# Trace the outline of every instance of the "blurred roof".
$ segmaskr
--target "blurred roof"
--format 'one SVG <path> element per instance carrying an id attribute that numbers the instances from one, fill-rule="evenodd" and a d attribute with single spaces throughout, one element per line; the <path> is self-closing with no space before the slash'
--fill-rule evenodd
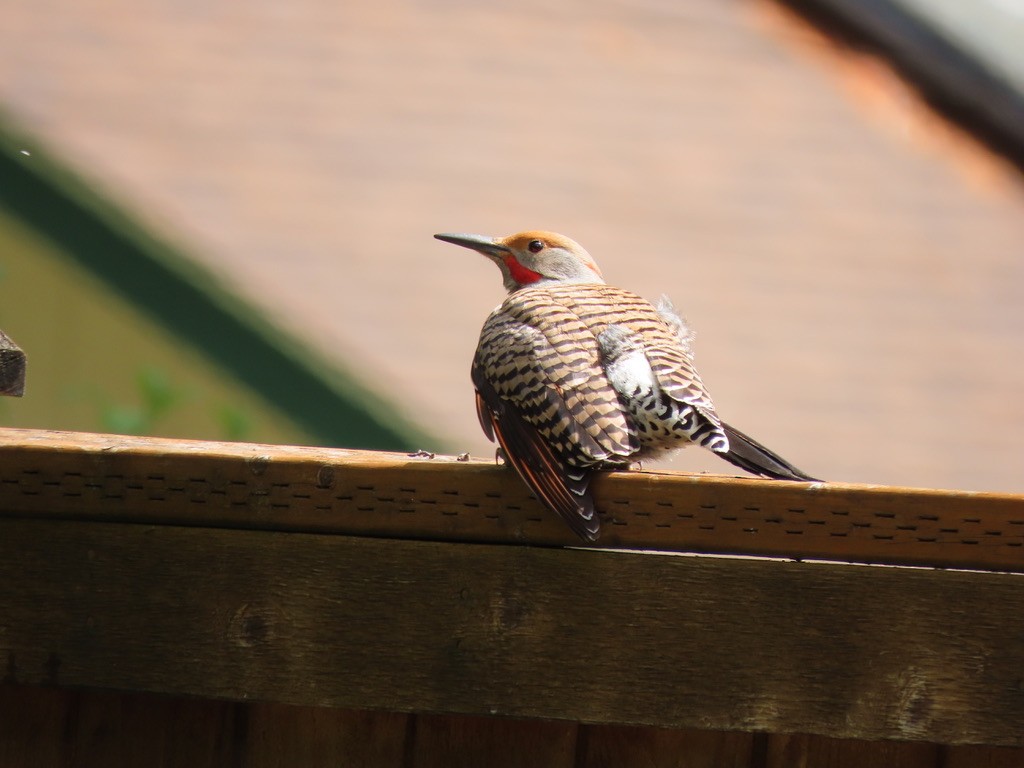
<path id="1" fill-rule="evenodd" d="M 898 4 L 929 23 L 943 36 L 1018 91 L 1024 93 L 1024 0 L 973 0 L 970 4 L 958 0 L 899 0 Z"/>
<path id="2" fill-rule="evenodd" d="M 707 0 L 547 4 L 384 1 L 231 3 L 160 0 L 140 5 L 119 0 L 45 1 L 8 6 L 0 36 L 0 99 L 16 120 L 150 226 L 174 238 L 223 281 L 329 360 L 338 360 L 418 423 L 460 450 L 490 452 L 476 423 L 467 371 L 481 322 L 503 294 L 497 272 L 484 259 L 430 239 L 438 230 L 504 234 L 533 227 L 560 231 L 585 244 L 611 281 L 652 297 L 667 292 L 697 329 L 697 362 L 723 416 L 813 474 L 847 481 L 1024 491 L 1024 189 L 1017 171 L 929 112 L 883 61 L 840 47 L 774 3 Z M 672 466 L 729 472 L 717 459 L 684 453 Z"/>
<path id="3" fill-rule="evenodd" d="M 859 51 L 877 53 L 912 83 L 919 94 L 940 111 L 1016 163 L 1024 172 L 1024 0 L 973 0 L 968 4 L 957 0 L 779 0 L 829 31 L 834 40 Z"/>

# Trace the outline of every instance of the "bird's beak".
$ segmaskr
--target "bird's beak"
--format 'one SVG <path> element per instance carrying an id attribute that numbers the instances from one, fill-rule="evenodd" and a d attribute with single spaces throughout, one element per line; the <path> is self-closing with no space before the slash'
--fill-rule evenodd
<path id="1" fill-rule="evenodd" d="M 475 250 L 488 257 L 501 259 L 511 252 L 509 248 L 499 242 L 494 238 L 480 235 L 468 234 L 435 234 L 434 238 L 447 242 Z"/>

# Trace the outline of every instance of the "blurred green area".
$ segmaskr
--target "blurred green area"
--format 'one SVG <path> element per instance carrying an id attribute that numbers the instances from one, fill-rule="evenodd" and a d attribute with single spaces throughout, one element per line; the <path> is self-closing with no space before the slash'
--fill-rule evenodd
<path id="1" fill-rule="evenodd" d="M 25 397 L 0 399 L 0 426 L 108 432 L 217 440 L 241 440 L 278 443 L 308 443 L 314 440 L 273 405 L 186 345 L 97 278 L 0 208 L 0 326 L 26 353 L 28 364 Z"/>

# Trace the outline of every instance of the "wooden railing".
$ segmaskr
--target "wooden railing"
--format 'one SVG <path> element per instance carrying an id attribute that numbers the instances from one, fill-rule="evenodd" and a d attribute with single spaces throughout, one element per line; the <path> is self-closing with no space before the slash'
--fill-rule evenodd
<path id="1" fill-rule="evenodd" d="M 803 753 L 833 756 L 807 765 L 865 765 L 866 755 L 900 754 L 899 766 L 1010 765 L 1024 757 L 1024 497 L 833 484 L 810 485 L 662 472 L 628 472 L 602 475 L 593 486 L 605 533 L 597 546 L 584 546 L 527 494 L 513 473 L 486 460 L 0 429 L 0 669 L 0 758 L 25 753 L 29 732 L 68 736 L 94 708 L 141 733 L 164 732 L 162 760 L 171 765 L 168 729 L 193 728 L 198 748 L 247 765 L 309 740 L 346 765 L 676 765 L 656 755 L 708 754 L 708 765 L 786 765 Z"/>

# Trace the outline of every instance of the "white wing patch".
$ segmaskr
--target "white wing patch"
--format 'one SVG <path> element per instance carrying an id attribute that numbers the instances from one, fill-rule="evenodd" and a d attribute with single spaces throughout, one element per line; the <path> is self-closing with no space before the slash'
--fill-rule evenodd
<path id="1" fill-rule="evenodd" d="M 628 400 L 647 397 L 656 393 L 660 388 L 641 344 L 628 329 L 620 325 L 611 325 L 598 336 L 598 342 L 606 375 L 613 388 L 622 397 Z"/>

